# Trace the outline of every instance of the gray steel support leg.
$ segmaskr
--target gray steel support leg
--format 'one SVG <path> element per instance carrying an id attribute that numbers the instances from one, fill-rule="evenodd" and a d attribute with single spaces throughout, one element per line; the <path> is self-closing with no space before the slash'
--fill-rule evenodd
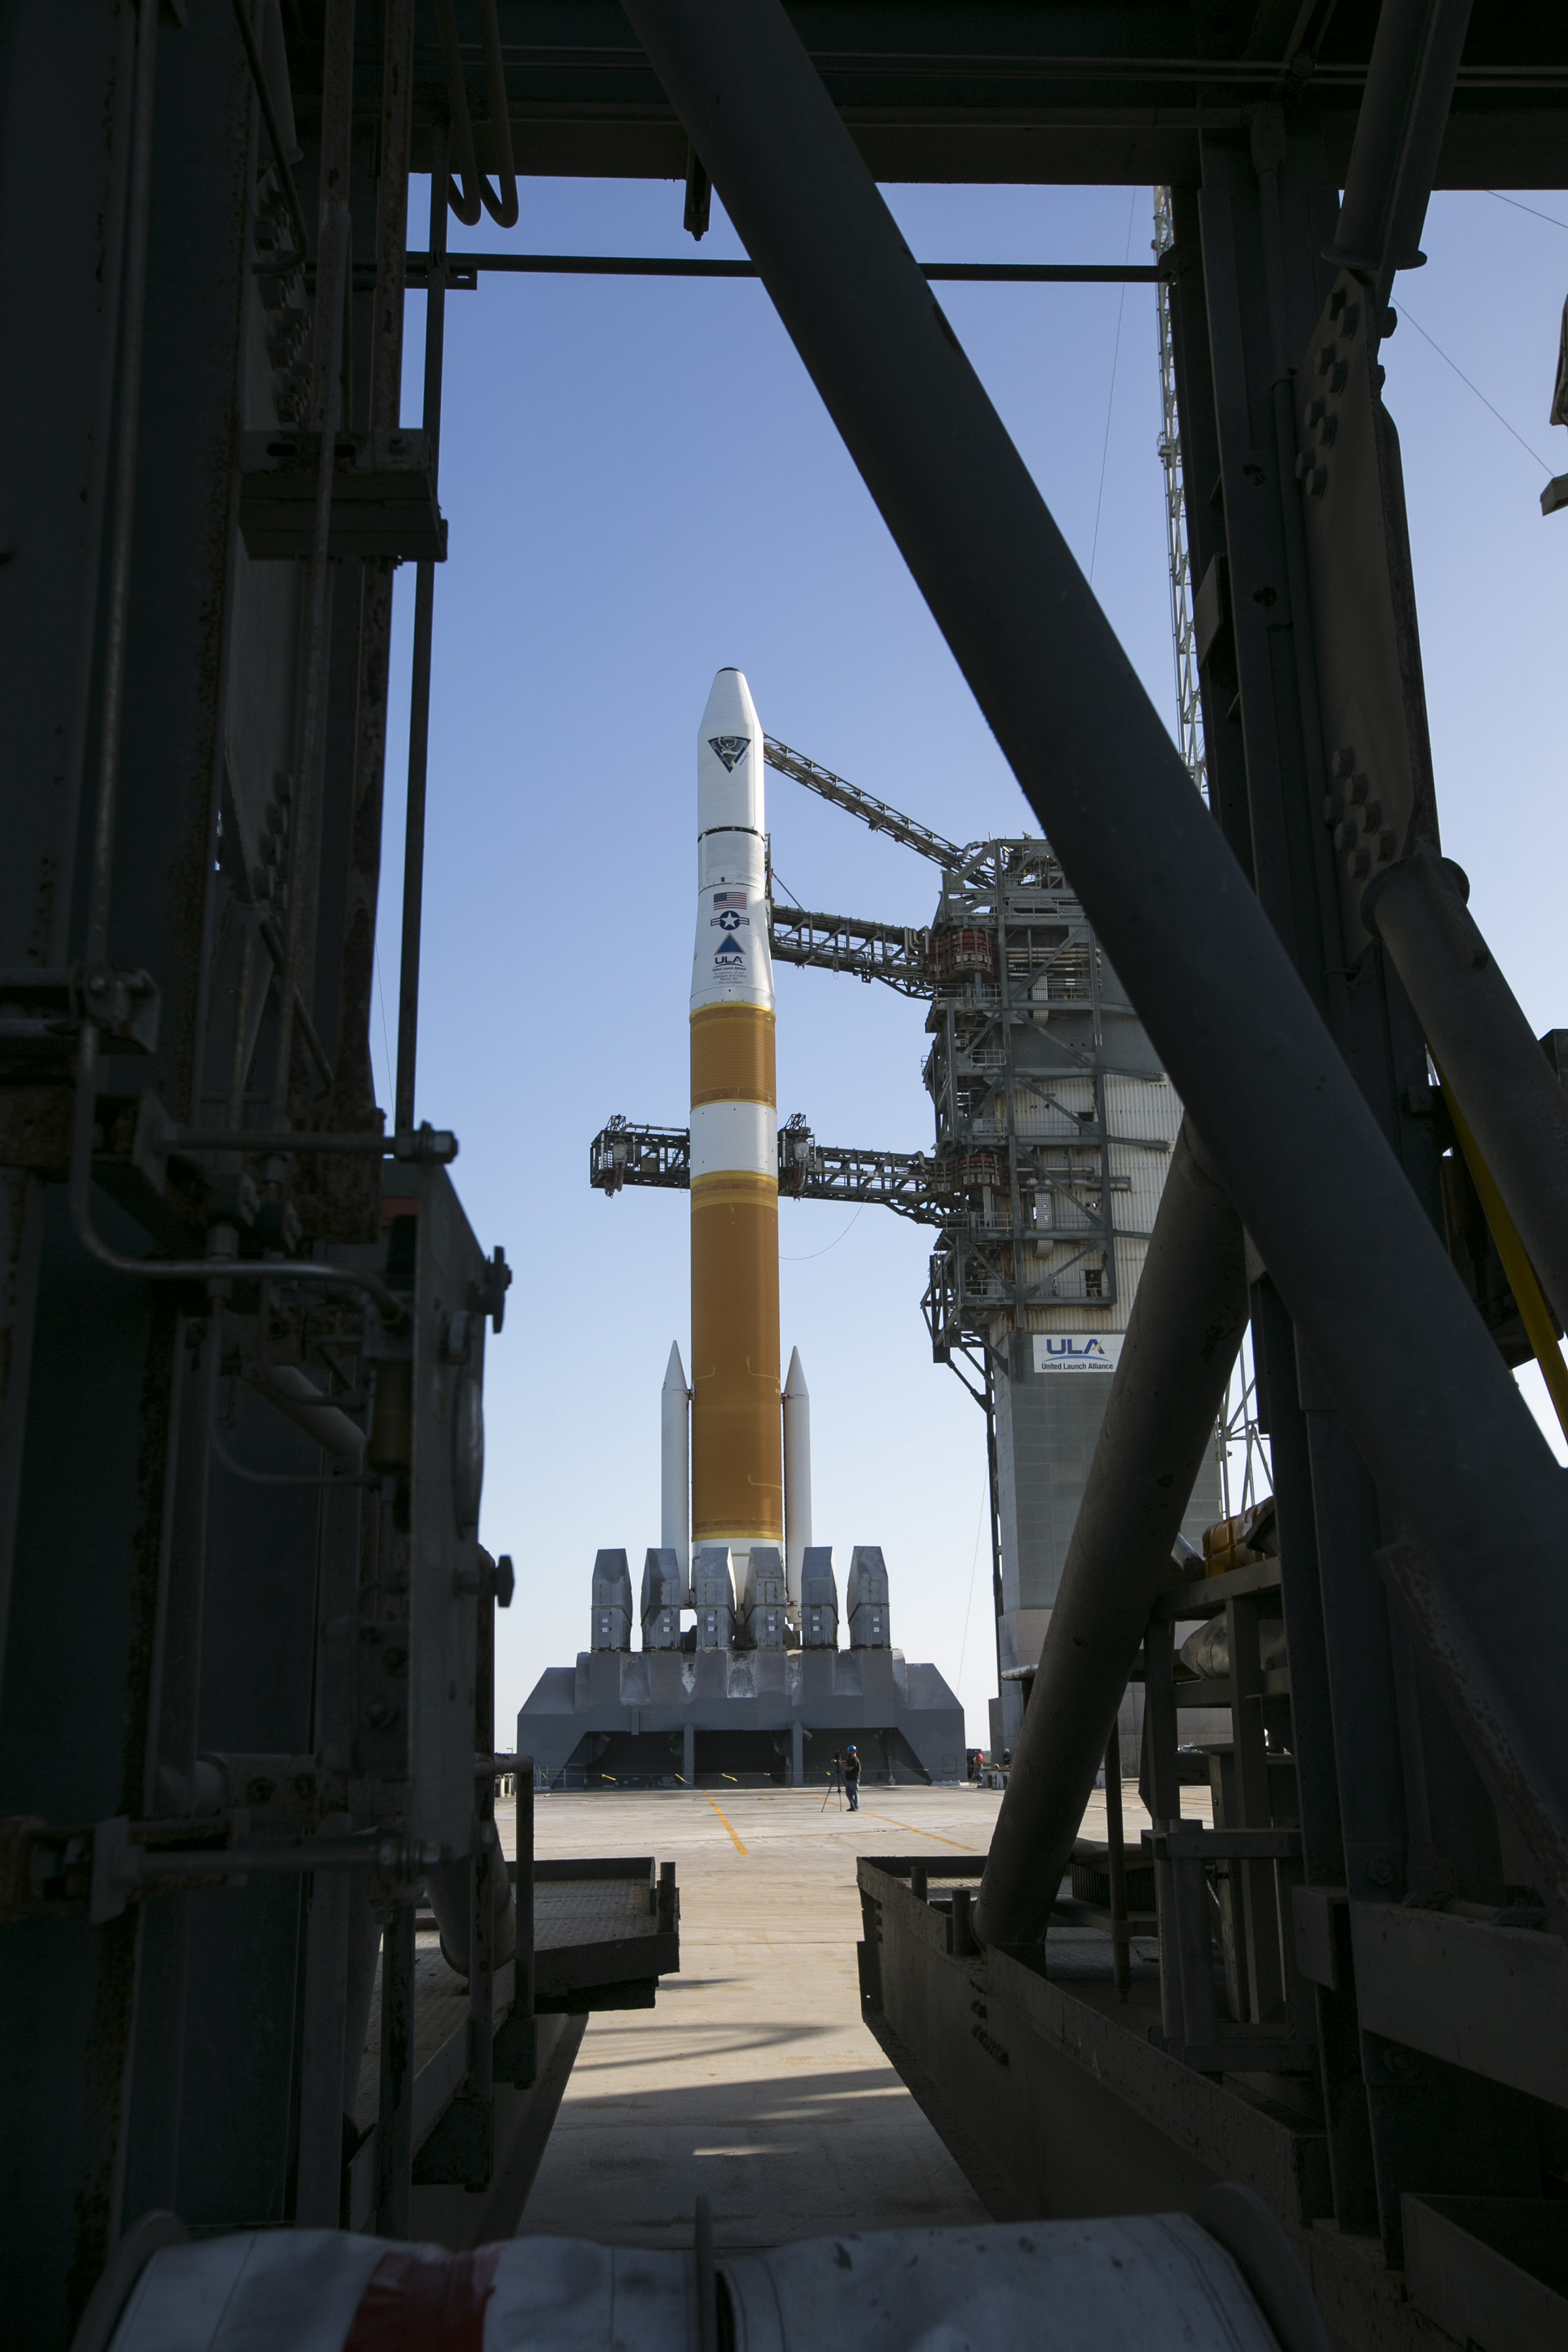
<path id="1" fill-rule="evenodd" d="M 626 0 L 626 12 L 849 449 L 1211 1151 L 1227 1189 L 1381 1488 L 1422 1542 L 1445 1603 L 1444 1639 L 1459 1639 L 1479 1672 L 1447 1691 L 1471 1743 L 1484 1744 L 1489 1706 L 1522 1729 L 1518 1821 L 1552 1897 L 1568 1908 L 1568 1587 L 1535 1569 L 1568 1548 L 1568 1498 L 1552 1454 L 1270 923 L 1192 788 L 1181 760 L 896 226 L 779 0 Z"/>
<path id="2" fill-rule="evenodd" d="M 689 1722 L 683 1728 L 682 1777 L 689 1787 L 695 1785 L 696 1771 L 695 1763 L 695 1728 Z"/>
<path id="3" fill-rule="evenodd" d="M 1184 1128 L 1174 1154 L 1078 1517 L 980 1891 L 975 1931 L 985 1942 L 1023 1943 L 1040 1937 L 1110 1739 L 1153 1600 L 1174 1579 L 1171 1552 L 1247 1320 L 1242 1232 L 1224 1190 L 1199 1164 Z"/>
<path id="4" fill-rule="evenodd" d="M 797 1718 L 791 1726 L 791 1785 L 798 1790 L 804 1785 L 805 1775 L 804 1754 L 804 1732 L 800 1722 Z"/>

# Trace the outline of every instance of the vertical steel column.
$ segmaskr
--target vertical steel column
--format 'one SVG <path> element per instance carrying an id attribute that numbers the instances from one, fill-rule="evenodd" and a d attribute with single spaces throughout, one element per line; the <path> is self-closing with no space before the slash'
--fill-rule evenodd
<path id="1" fill-rule="evenodd" d="M 426 560 L 417 564 L 405 823 L 395 1127 L 399 1133 L 414 1127 L 433 626 L 434 563 Z M 439 126 L 433 131 L 424 394 L 424 428 L 430 441 L 432 468 L 437 468 L 443 371 L 448 184 L 446 131 Z"/>
<path id="2" fill-rule="evenodd" d="M 413 1889 L 395 1904 L 384 1932 L 382 1950 L 380 2094 L 375 2135 L 375 2233 L 401 2241 L 408 2236 L 413 2152 L 414 2021 L 416 1940 Z"/>
<path id="3" fill-rule="evenodd" d="M 272 1118 L 279 1128 L 289 1125 L 293 1048 L 300 998 L 310 999 L 316 956 L 332 584 L 330 547 L 335 450 L 342 418 L 346 321 L 352 289 L 353 228 L 351 209 L 354 0 L 326 0 L 310 410 L 312 429 L 318 436 L 317 488 L 311 547 L 302 584 L 293 786 L 283 961 L 279 975 L 279 1017 Z"/>
<path id="4" fill-rule="evenodd" d="M 336 2227 L 340 2211 L 350 1956 L 355 1911 L 367 1900 L 363 1877 L 342 1871 L 314 1874 L 307 1921 L 300 2074 L 296 2220 L 300 2226 Z M 354 1607 L 359 1561 L 359 1517 L 363 1490 L 353 1475 L 339 1477 L 321 1492 L 312 1747 L 326 1771 L 348 1780 L 354 1769 L 353 1706 Z M 322 1823 L 322 1835 L 357 1826 L 351 1813 Z"/>
<path id="5" fill-rule="evenodd" d="M 1120 1726 L 1113 1728 L 1106 1749 L 1105 1774 L 1108 1858 L 1111 1922 L 1112 1977 L 1119 2000 L 1124 2002 L 1130 1999 L 1131 1958 L 1125 1855 Z"/>
<path id="6" fill-rule="evenodd" d="M 536 2071 L 534 1869 L 535 1828 L 534 1764 L 531 1756 L 516 1759 L 516 1934 L 512 2020 L 525 2031 L 529 2046 L 524 2053 L 527 2082 L 533 2081 Z M 799 1727 L 797 1723 L 795 1748 L 799 1753 Z"/>
<path id="7" fill-rule="evenodd" d="M 1319 1541 L 1307 1422 L 1299 1398 L 1293 1328 L 1273 1286 L 1266 1277 L 1251 1286 L 1251 1320 L 1258 1387 L 1258 1419 L 1269 1440 L 1281 1568 L 1281 1598 L 1290 1673 L 1290 1748 L 1300 1799 L 1305 1874 L 1310 1884 L 1343 1885 L 1345 1864 L 1319 1557 Z"/>
<path id="8" fill-rule="evenodd" d="M 341 957 L 339 1024 L 334 1056 L 335 1084 L 330 1123 L 342 1131 L 364 1131 L 374 1124 L 375 1097 L 370 1049 L 384 796 L 386 724 L 395 567 L 384 558 L 362 565 L 359 684 L 352 823 Z M 372 432 L 399 424 L 403 355 L 415 0 L 386 0 L 376 221 L 376 278 L 367 421 Z M 363 1192 L 366 1171 L 345 1161 L 344 1183 Z"/>
<path id="9" fill-rule="evenodd" d="M 1212 139 L 1204 147 L 1204 182 L 1198 203 L 1226 546 L 1219 592 L 1237 674 L 1253 872 L 1258 895 L 1313 999 L 1342 1044 L 1344 1031 L 1334 1017 L 1343 992 L 1337 908 L 1318 808 L 1324 772 L 1310 759 L 1307 732 L 1318 720 L 1302 690 L 1300 649 L 1310 625 L 1309 609 L 1292 599 L 1286 502 L 1296 495 L 1282 290 L 1268 266 L 1257 174 L 1245 149 Z M 1268 441 L 1259 448 L 1254 422 L 1260 406 L 1268 421 Z M 1281 398 L 1291 445 L 1287 456 L 1279 442 Z"/>
<path id="10" fill-rule="evenodd" d="M 1181 1825 L 1180 1790 L 1175 1758 L 1179 1731 L 1173 1695 L 1173 1629 L 1163 1618 L 1149 1620 L 1143 1642 L 1144 1680 L 1143 1766 L 1140 1789 L 1155 1831 Z M 1180 1930 L 1180 1906 L 1174 1866 L 1166 1855 L 1156 1853 L 1154 1871 L 1161 1978 L 1161 2029 L 1166 2049 L 1179 2049 L 1186 2039 L 1183 1990 L 1184 1942 Z"/>
<path id="11" fill-rule="evenodd" d="M 121 335 L 112 449 L 113 490 L 98 690 L 99 752 L 90 845 L 89 884 L 84 944 L 88 964 L 107 961 L 130 617 L 129 606 L 146 320 L 146 285 L 152 198 L 153 104 L 158 41 L 158 0 L 139 0 Z"/>
<path id="12" fill-rule="evenodd" d="M 468 2095 L 482 2103 L 494 2101 L 493 2006 L 496 1893 L 493 1873 L 506 1871 L 494 1827 L 495 1775 L 493 1767 L 476 1762 L 474 1823 L 470 1851 L 469 1890 L 469 1995 Z M 476 1602 L 476 1756 L 489 1759 L 494 1752 L 495 1598 L 481 1591 Z"/>
<path id="13" fill-rule="evenodd" d="M 1173 189 L 1172 214 L 1175 239 L 1169 278 L 1170 324 L 1187 505 L 1188 555 L 1194 598 L 1194 653 L 1198 670 L 1209 806 L 1249 883 L 1254 873 L 1245 753 L 1240 728 L 1236 722 L 1239 688 L 1233 631 L 1229 625 L 1230 594 L 1217 416 L 1212 367 L 1197 189 Z"/>
<path id="14" fill-rule="evenodd" d="M 182 1318 L 175 1339 L 176 1381 L 166 1527 L 153 1643 L 142 1808 L 149 1818 L 189 1816 L 196 1802 L 200 1690 L 210 1458 L 206 1348 L 213 1344 L 206 1321 Z M 121 2216 L 124 2227 L 151 2209 L 179 2210 L 178 2171 L 186 2042 L 191 1895 L 174 1893 L 142 1907 Z"/>
<path id="15" fill-rule="evenodd" d="M 336 1869 L 315 1872 L 308 1898 L 300 2051 L 300 2110 L 294 2221 L 300 2228 L 337 2228 L 339 2221 L 342 2178 L 345 2021 L 347 2010 L 352 1874 Z M 346 1834 L 354 1824 L 347 1812 L 323 1819 L 321 1835 Z"/>

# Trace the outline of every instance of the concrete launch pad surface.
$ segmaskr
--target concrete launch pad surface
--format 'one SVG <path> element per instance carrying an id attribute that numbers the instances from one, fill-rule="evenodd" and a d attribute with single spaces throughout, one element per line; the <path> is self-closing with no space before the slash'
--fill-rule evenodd
<path id="1" fill-rule="evenodd" d="M 521 2233 L 584 2235 L 623 2244 L 678 2247 L 690 2244 L 696 2195 L 711 2198 L 718 2243 L 733 2251 L 832 2232 L 974 2223 L 988 2218 L 957 2166 L 861 2022 L 856 1951 L 862 1927 L 855 1866 L 859 1854 L 929 1853 L 931 1861 L 984 1851 L 1001 1799 L 994 1790 L 865 1788 L 858 1816 L 807 1790 L 554 1794 L 535 1800 L 536 1850 L 540 1855 L 645 1853 L 678 1863 L 683 1973 L 661 1979 L 656 2009 L 593 2016 L 523 2217 Z M 1145 1819 L 1132 1783 L 1125 1790 L 1128 1834 L 1135 1839 Z M 1104 1837 L 1103 1797 L 1094 1797 L 1083 1834 Z M 512 1809 L 497 1806 L 503 1842 L 511 1847 Z M 1191 1811 L 1206 1808 L 1206 1791 L 1191 1790 Z"/>

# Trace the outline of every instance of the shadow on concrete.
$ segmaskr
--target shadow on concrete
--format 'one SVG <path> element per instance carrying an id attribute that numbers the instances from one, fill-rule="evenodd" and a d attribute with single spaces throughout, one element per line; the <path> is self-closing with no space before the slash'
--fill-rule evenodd
<path id="1" fill-rule="evenodd" d="M 889 2065 L 858 2066 L 836 2071 L 687 2084 L 638 2095 L 574 2097 L 561 2113 L 519 2232 L 577 2234 L 616 2244 L 669 2247 L 689 2243 L 696 2196 L 710 2196 L 719 2243 L 731 2252 L 839 2231 L 970 2224 L 990 2218 Z"/>

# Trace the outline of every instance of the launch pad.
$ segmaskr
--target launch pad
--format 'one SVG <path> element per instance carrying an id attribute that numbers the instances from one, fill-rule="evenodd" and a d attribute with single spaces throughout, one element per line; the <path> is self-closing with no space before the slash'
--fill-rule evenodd
<path id="1" fill-rule="evenodd" d="M 846 1592 L 849 1646 L 839 1648 L 837 1588 L 830 1547 L 806 1550 L 798 1608 L 786 1601 L 783 1559 L 776 1549 L 753 1546 L 737 1595 L 727 1546 L 703 1546 L 685 1591 L 673 1549 L 649 1549 L 643 1576 L 642 1648 L 631 1649 L 631 1581 L 625 1550 L 601 1550 L 594 1567 L 592 1646 L 570 1667 L 547 1668 L 518 1716 L 518 1753 L 532 1755 L 540 1784 L 558 1789 L 822 1785 L 837 1753 L 854 1742 L 868 1784 L 954 1783 L 964 1776 L 964 1721 L 959 1701 L 934 1664 L 908 1662 L 890 1645 L 887 1573 L 879 1547 L 855 1547 Z M 683 1634 L 678 1622 L 684 1610 L 697 1620 Z"/>

